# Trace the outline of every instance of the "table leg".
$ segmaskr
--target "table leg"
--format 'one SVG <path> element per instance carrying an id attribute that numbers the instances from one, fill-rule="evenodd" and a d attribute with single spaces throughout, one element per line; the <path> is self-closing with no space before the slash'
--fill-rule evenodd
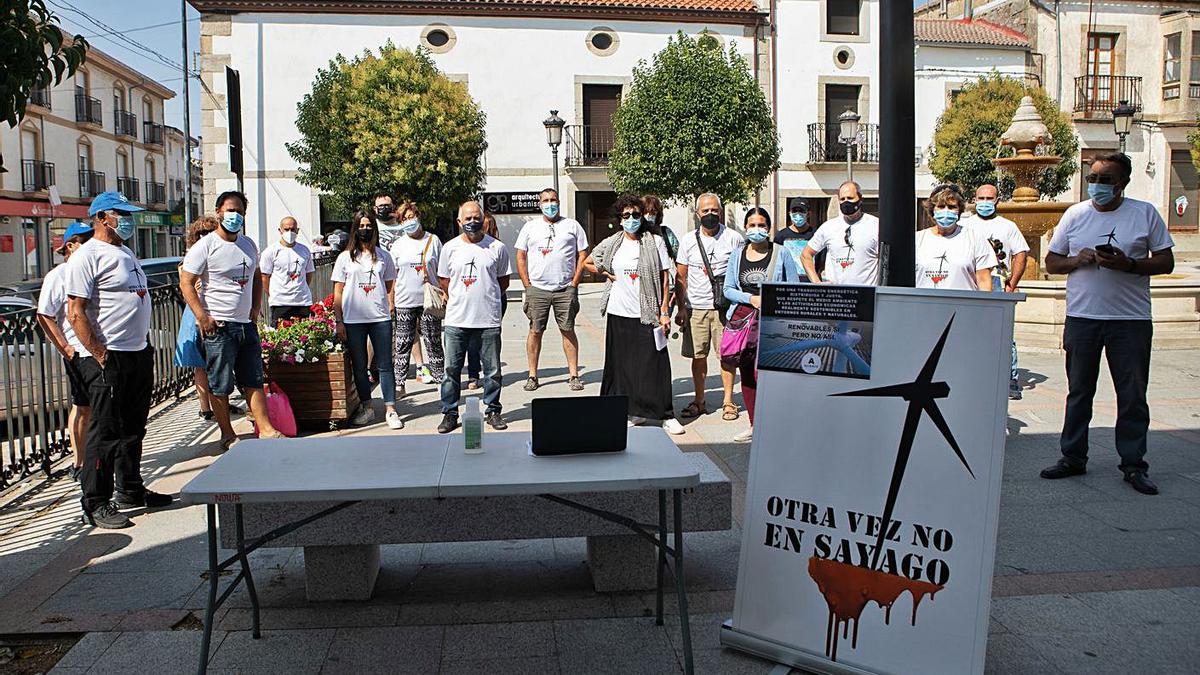
<path id="1" fill-rule="evenodd" d="M 243 507 L 238 503 L 235 507 L 236 531 L 236 538 L 238 555 L 252 605 L 252 638 L 257 639 L 261 638 L 260 623 L 260 608 L 248 558 L 245 549 L 243 517 Z"/>
<path id="2" fill-rule="evenodd" d="M 693 657 L 685 583 L 683 559 L 684 554 L 682 516 L 682 489 L 673 489 L 674 543 L 673 549 L 674 559 L 674 571 L 678 600 L 681 629 L 685 662 L 685 674 L 693 675 L 694 671 Z"/>
<path id="3" fill-rule="evenodd" d="M 198 671 L 200 675 L 205 675 L 207 669 L 216 605 L 219 574 L 217 554 L 216 508 L 214 504 L 208 504 L 207 509 L 207 530 L 209 569 L 208 574 L 209 587 L 199 665 Z"/>
<path id="4" fill-rule="evenodd" d="M 667 555 L 666 551 L 668 539 L 667 535 L 666 490 L 658 490 L 658 511 L 659 515 L 658 526 L 657 559 L 656 604 L 656 625 L 663 625 L 664 605 L 664 576 L 667 563 Z"/>

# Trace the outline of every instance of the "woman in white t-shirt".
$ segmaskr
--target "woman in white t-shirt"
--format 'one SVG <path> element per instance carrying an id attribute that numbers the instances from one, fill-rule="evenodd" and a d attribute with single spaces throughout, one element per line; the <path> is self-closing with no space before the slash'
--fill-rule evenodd
<path id="1" fill-rule="evenodd" d="M 411 356 L 417 362 L 417 380 L 424 384 L 440 382 L 444 372 L 444 353 L 442 345 L 442 317 L 424 310 L 424 301 L 427 284 L 432 284 L 431 291 L 440 294 L 445 300 L 445 294 L 438 285 L 436 270 L 442 243 L 437 236 L 423 228 L 418 207 L 412 201 L 406 201 L 398 208 L 399 232 L 389 250 L 397 271 L 397 278 L 393 293 L 396 312 L 393 327 L 393 363 L 398 396 L 403 396 Z M 423 348 L 429 353 L 427 362 L 423 357 Z"/>
<path id="2" fill-rule="evenodd" d="M 372 386 L 368 372 L 369 367 L 377 369 L 387 424 L 392 429 L 402 429 L 404 425 L 394 407 L 396 394 L 392 360 L 392 337 L 393 285 L 398 273 L 391 255 L 378 246 L 379 234 L 374 214 L 361 210 L 353 216 L 347 249 L 338 255 L 331 278 L 334 283 L 334 309 L 339 337 L 345 342 L 352 362 L 355 384 L 361 404 L 351 420 L 354 425 L 370 424 L 376 417 L 370 403 Z M 372 363 L 368 364 L 368 338 L 373 352 Z"/>
<path id="3" fill-rule="evenodd" d="M 916 273 L 914 285 L 918 288 L 991 291 L 991 272 L 997 263 L 994 250 L 986 238 L 973 229 L 960 226 L 959 220 L 965 208 L 966 200 L 959 187 L 953 184 L 943 184 L 934 188 L 925 204 L 925 209 L 935 221 L 935 225 L 917 232 L 915 250 Z"/>
<path id="4" fill-rule="evenodd" d="M 623 231 L 607 238 L 598 245 L 584 263 L 589 272 L 607 279 L 602 302 L 602 315 L 606 315 L 606 349 L 601 394 L 628 396 L 631 426 L 651 420 L 662 420 L 664 430 L 672 434 L 683 434 L 683 426 L 674 418 L 669 357 L 665 344 L 670 325 L 668 310 L 669 272 L 672 266 L 663 237 L 654 234 L 642 216 L 644 212 L 641 197 L 624 194 L 615 206 Z"/>

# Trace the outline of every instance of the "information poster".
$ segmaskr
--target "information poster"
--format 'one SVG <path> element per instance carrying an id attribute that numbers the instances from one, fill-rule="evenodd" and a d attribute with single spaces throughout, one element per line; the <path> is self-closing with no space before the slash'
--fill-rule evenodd
<path id="1" fill-rule="evenodd" d="M 1002 470 L 1012 327 L 1015 294 L 876 288 L 873 299 L 851 286 L 798 295 L 788 288 L 765 286 L 758 397 L 734 614 L 721 632 L 721 643 L 811 671 L 835 673 L 983 673 Z M 849 373 L 822 365 L 815 373 L 766 366 L 768 332 L 778 342 L 812 340 L 811 335 L 778 337 L 779 327 L 815 321 L 857 324 L 869 375 L 848 362 Z M 808 308 L 792 306 L 796 298 L 812 300 Z"/>
<path id="2" fill-rule="evenodd" d="M 762 317 L 760 321 L 759 367 L 763 370 L 869 379 L 872 350 L 875 292 L 873 287 L 798 284 L 765 286 L 762 295 Z"/>

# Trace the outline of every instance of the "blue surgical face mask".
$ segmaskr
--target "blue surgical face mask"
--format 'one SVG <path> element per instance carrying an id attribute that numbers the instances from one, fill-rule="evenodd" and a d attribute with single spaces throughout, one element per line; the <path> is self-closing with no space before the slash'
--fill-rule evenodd
<path id="1" fill-rule="evenodd" d="M 622 220 L 622 226 L 625 231 L 631 234 L 637 233 L 641 227 L 641 219 L 630 217 Z"/>
<path id="2" fill-rule="evenodd" d="M 546 202 L 541 204 L 541 212 L 548 218 L 555 218 L 559 214 L 559 202 Z"/>
<path id="3" fill-rule="evenodd" d="M 949 209 L 939 209 L 934 211 L 934 219 L 940 229 L 947 230 L 952 229 L 957 223 L 959 219 L 959 215 L 956 211 Z"/>
<path id="4" fill-rule="evenodd" d="M 483 228 L 483 224 L 482 220 L 469 219 L 463 221 L 462 226 L 463 231 L 468 234 L 473 235 L 481 232 Z"/>
<path id="5" fill-rule="evenodd" d="M 417 232 L 421 226 L 419 219 L 414 218 L 401 222 L 401 228 L 402 232 L 407 235 L 411 235 Z"/>
<path id="6" fill-rule="evenodd" d="M 766 228 L 758 227 L 749 227 L 746 231 L 746 238 L 753 243 L 761 243 L 767 240 L 768 236 L 768 232 Z"/>
<path id="7" fill-rule="evenodd" d="M 798 228 L 803 227 L 806 221 L 806 214 L 799 212 L 792 212 L 788 214 L 793 225 Z"/>
<path id="8" fill-rule="evenodd" d="M 1115 189 L 1113 185 L 1097 183 L 1088 183 L 1087 188 L 1089 197 L 1099 206 L 1104 206 L 1115 200 Z"/>
<path id="9" fill-rule="evenodd" d="M 995 203 L 991 201 L 978 201 L 975 206 L 975 210 L 976 214 L 987 219 L 995 213 L 996 209 Z"/>
<path id="10" fill-rule="evenodd" d="M 647 214 L 643 216 L 646 222 L 652 225 L 657 222 L 657 215 L 651 214 Z"/>
<path id="11" fill-rule="evenodd" d="M 222 221 L 222 225 L 227 232 L 235 233 L 240 232 L 244 224 L 244 216 L 236 212 L 228 211 L 223 214 Z"/>
<path id="12" fill-rule="evenodd" d="M 130 216 L 117 216 L 117 226 L 114 228 L 117 235 L 123 240 L 129 241 L 135 233 L 135 224 L 134 219 Z"/>

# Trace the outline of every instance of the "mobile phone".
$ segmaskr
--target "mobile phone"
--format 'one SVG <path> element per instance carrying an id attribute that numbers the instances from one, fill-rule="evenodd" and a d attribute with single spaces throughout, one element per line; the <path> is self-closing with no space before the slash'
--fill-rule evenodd
<path id="1" fill-rule="evenodd" d="M 1097 251 L 1105 253 L 1107 255 L 1116 255 L 1115 247 L 1110 244 L 1102 244 L 1094 247 Z"/>

